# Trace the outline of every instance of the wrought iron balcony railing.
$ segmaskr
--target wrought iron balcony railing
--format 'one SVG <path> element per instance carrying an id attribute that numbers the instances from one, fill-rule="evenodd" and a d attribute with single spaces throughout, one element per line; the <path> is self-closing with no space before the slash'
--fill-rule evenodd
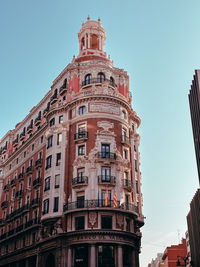
<path id="1" fill-rule="evenodd" d="M 86 131 L 80 131 L 82 132 L 75 133 L 74 136 L 74 140 L 85 139 L 89 138 L 88 137 L 88 132 Z"/>
<path id="2" fill-rule="evenodd" d="M 87 185 L 88 183 L 88 177 L 86 176 L 81 176 L 79 177 L 73 178 L 72 181 L 72 186 L 83 185 Z"/>
<path id="3" fill-rule="evenodd" d="M 27 175 L 31 174 L 33 170 L 33 166 L 29 166 L 26 170 Z"/>
<path id="4" fill-rule="evenodd" d="M 116 182 L 116 177 L 115 176 L 107 175 L 99 175 L 98 178 L 98 183 L 104 183 L 115 184 Z"/>
<path id="5" fill-rule="evenodd" d="M 130 145 L 130 137 L 129 139 L 126 135 L 122 135 L 122 143 L 126 143 L 126 144 Z"/>
<path id="6" fill-rule="evenodd" d="M 87 85 L 99 83 L 102 83 L 106 81 L 110 84 L 108 85 L 111 85 L 113 87 L 117 87 L 117 85 L 112 81 L 108 79 L 96 78 L 92 78 L 87 80 L 86 80 L 82 82 L 82 87 Z"/>
<path id="7" fill-rule="evenodd" d="M 98 158 L 112 159 L 116 160 L 116 153 L 106 152 L 98 152 Z"/>
<path id="8" fill-rule="evenodd" d="M 39 177 L 33 181 L 33 187 L 35 187 L 41 185 L 41 178 Z"/>
<path id="9" fill-rule="evenodd" d="M 18 180 L 20 181 L 24 179 L 24 173 L 23 172 L 18 175 Z"/>
<path id="10" fill-rule="evenodd" d="M 35 166 L 37 168 L 42 166 L 42 159 L 40 157 L 37 161 L 36 159 Z"/>
<path id="11" fill-rule="evenodd" d="M 111 208 L 123 210 L 129 211 L 138 214 L 138 207 L 134 205 L 131 203 L 124 203 L 120 204 L 120 203 L 118 200 L 115 208 L 114 203 L 114 201 L 112 200 L 108 200 L 108 202 L 106 206 L 106 201 L 101 199 L 96 199 L 94 200 L 82 200 L 74 202 L 69 203 L 65 205 L 64 206 L 64 212 L 78 209 L 82 209 L 105 208 Z"/>

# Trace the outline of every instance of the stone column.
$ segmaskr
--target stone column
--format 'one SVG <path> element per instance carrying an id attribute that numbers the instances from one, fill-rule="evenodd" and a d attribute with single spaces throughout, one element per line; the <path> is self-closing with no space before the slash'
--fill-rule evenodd
<path id="1" fill-rule="evenodd" d="M 90 34 L 88 34 L 88 48 L 90 48 Z"/>
<path id="2" fill-rule="evenodd" d="M 70 246 L 68 249 L 67 265 L 67 267 L 72 267 L 72 250 Z"/>
<path id="3" fill-rule="evenodd" d="M 91 245 L 90 250 L 90 254 L 89 252 L 90 257 L 89 261 L 90 263 L 89 267 L 96 267 L 96 249 L 95 245 Z"/>
<path id="4" fill-rule="evenodd" d="M 118 262 L 117 263 L 117 267 L 123 267 L 123 257 L 122 246 L 118 246 L 117 251 L 117 258 Z"/>

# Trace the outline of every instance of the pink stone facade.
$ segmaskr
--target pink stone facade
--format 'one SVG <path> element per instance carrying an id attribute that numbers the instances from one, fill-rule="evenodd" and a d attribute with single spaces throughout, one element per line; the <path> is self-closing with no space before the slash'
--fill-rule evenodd
<path id="1" fill-rule="evenodd" d="M 131 96 L 129 86 L 129 77 L 126 71 L 115 67 L 104 51 L 104 46 L 106 35 L 100 21 L 93 21 L 88 17 L 78 34 L 80 51 L 78 56 L 74 58 L 53 82 L 51 89 L 38 104 L 30 112 L 23 121 L 17 124 L 14 130 L 10 130 L 0 141 L 0 198 L 1 202 L 0 219 L 0 266 L 49 266 L 82 267 L 86 266 L 111 267 L 138 267 L 141 238 L 140 229 L 143 225 L 140 161 L 139 144 L 141 140 L 137 131 L 141 121 L 131 106 Z"/>

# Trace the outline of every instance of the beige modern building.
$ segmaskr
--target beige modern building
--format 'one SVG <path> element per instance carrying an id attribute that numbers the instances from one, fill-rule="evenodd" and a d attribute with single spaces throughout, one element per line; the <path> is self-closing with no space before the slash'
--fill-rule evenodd
<path id="1" fill-rule="evenodd" d="M 78 56 L 74 58 L 53 82 L 50 90 L 36 106 L 32 108 L 29 114 L 0 140 L 0 195 L 1 199 L 0 224 L 0 266 L 13 267 L 29 266 L 60 267 L 82 267 L 86 266 L 111 267 L 138 267 L 141 237 L 140 229 L 143 224 L 140 163 L 139 143 L 140 139 L 137 130 L 141 121 L 131 106 L 131 96 L 129 86 L 129 77 L 126 71 L 115 67 L 104 51 L 104 43 L 106 39 L 106 34 L 99 20 L 95 22 L 88 17 L 78 34 L 80 51 Z"/>

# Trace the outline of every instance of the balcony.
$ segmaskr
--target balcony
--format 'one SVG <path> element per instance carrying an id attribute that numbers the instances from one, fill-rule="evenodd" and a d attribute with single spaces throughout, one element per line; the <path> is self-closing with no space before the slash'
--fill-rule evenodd
<path id="1" fill-rule="evenodd" d="M 11 185 L 12 187 L 16 185 L 16 179 L 15 177 L 12 181 L 11 179 Z"/>
<path id="2" fill-rule="evenodd" d="M 35 166 L 37 168 L 38 168 L 42 166 L 42 159 L 41 158 L 37 160 L 36 159 Z"/>
<path id="3" fill-rule="evenodd" d="M 24 179 L 24 173 L 23 172 L 18 175 L 18 180 L 20 181 Z"/>
<path id="4" fill-rule="evenodd" d="M 25 225 L 21 224 L 20 226 L 16 227 L 16 230 L 15 228 L 16 233 L 19 232 L 23 230 L 23 226 Z"/>
<path id="5" fill-rule="evenodd" d="M 116 183 L 116 178 L 115 176 L 105 175 L 99 175 L 98 178 L 98 183 L 100 184 L 115 185 Z"/>
<path id="6" fill-rule="evenodd" d="M 20 135 L 20 139 L 22 142 L 25 138 L 25 131 L 23 131 Z"/>
<path id="7" fill-rule="evenodd" d="M 82 209 L 96 209 L 100 208 L 109 209 L 126 210 L 126 211 L 136 213 L 137 216 L 138 214 L 138 207 L 134 205 L 131 203 L 124 203 L 120 204 L 120 201 L 117 201 L 117 205 L 118 206 L 114 207 L 114 202 L 113 200 L 109 200 L 107 205 L 107 207 L 104 199 L 97 199 L 93 200 L 88 200 L 72 202 L 65 205 L 64 206 L 64 212 L 73 211 L 73 210 Z"/>
<path id="8" fill-rule="evenodd" d="M 116 160 L 116 154 L 115 153 L 107 152 L 98 152 L 98 158 L 105 159 L 109 159 Z"/>
<path id="9" fill-rule="evenodd" d="M 27 212 L 29 210 L 30 206 L 31 205 L 27 204 L 25 205 L 9 214 L 6 216 L 6 220 L 8 221 L 14 218 L 15 217 L 19 216 L 25 212 Z"/>
<path id="10" fill-rule="evenodd" d="M 16 198 L 24 196 L 23 195 L 23 190 L 20 190 L 16 192 Z"/>
<path id="11" fill-rule="evenodd" d="M 31 203 L 32 207 L 35 207 L 39 205 L 40 201 L 40 199 L 38 198 L 34 198 L 36 199 L 33 199 Z"/>
<path id="12" fill-rule="evenodd" d="M 26 174 L 28 175 L 32 174 L 33 168 L 34 167 L 30 166 L 26 169 Z"/>
<path id="13" fill-rule="evenodd" d="M 92 78 L 87 80 L 86 80 L 82 82 L 82 87 L 87 86 L 94 84 L 100 84 L 106 82 L 111 86 L 116 88 L 117 86 L 114 82 L 114 81 L 108 79 L 96 78 Z"/>
<path id="14" fill-rule="evenodd" d="M 11 185 L 7 184 L 4 186 L 4 191 L 9 191 L 9 186 Z"/>
<path id="15" fill-rule="evenodd" d="M 132 181 L 128 179 L 124 179 L 123 182 L 123 184 L 124 188 L 128 190 L 129 191 L 133 191 L 134 187 L 134 185 Z"/>
<path id="16" fill-rule="evenodd" d="M 66 85 L 68 84 L 61 86 L 59 90 L 60 95 L 62 95 L 66 92 L 67 92 L 68 87 L 67 89 L 68 86 Z"/>
<path id="17" fill-rule="evenodd" d="M 41 185 L 41 178 L 39 177 L 33 181 L 33 186 L 34 188 Z"/>
<path id="18" fill-rule="evenodd" d="M 72 187 L 76 187 L 84 185 L 88 185 L 88 177 L 86 176 L 81 176 L 79 177 L 73 178 L 72 181 Z"/>
<path id="19" fill-rule="evenodd" d="M 35 119 L 34 123 L 37 127 L 41 122 L 41 115 L 37 115 L 39 116 L 35 118 L 37 119 Z"/>
<path id="20" fill-rule="evenodd" d="M 50 100 L 50 104 L 53 105 L 57 100 L 57 93 L 55 93 L 51 96 Z"/>
<path id="21" fill-rule="evenodd" d="M 7 141 L 6 143 L 3 147 L 2 149 L 2 153 L 5 153 L 7 150 L 8 146 L 7 145 Z"/>
<path id="22" fill-rule="evenodd" d="M 50 107 L 50 101 L 49 103 L 48 101 L 47 106 L 44 110 L 43 113 L 44 115 L 49 111 Z"/>
<path id="23" fill-rule="evenodd" d="M 75 134 L 74 133 L 74 138 L 75 142 L 79 142 L 80 140 L 80 142 L 85 141 L 88 139 L 88 132 L 86 131 L 82 131 L 80 132 L 79 132 Z"/>
<path id="24" fill-rule="evenodd" d="M 29 124 L 31 125 L 28 125 L 27 129 L 27 133 L 30 134 L 32 132 L 33 128 L 33 123 Z"/>
<path id="25" fill-rule="evenodd" d="M 1 203 L 1 207 L 2 209 L 7 208 L 8 205 L 8 201 L 5 201 Z"/>
<path id="26" fill-rule="evenodd" d="M 123 145 L 125 145 L 130 146 L 131 144 L 130 140 L 126 135 L 122 135 L 122 140 L 121 141 Z"/>
<path id="27" fill-rule="evenodd" d="M 14 138 L 13 145 L 15 147 L 17 147 L 19 139 L 18 141 L 18 136 L 15 140 Z"/>

